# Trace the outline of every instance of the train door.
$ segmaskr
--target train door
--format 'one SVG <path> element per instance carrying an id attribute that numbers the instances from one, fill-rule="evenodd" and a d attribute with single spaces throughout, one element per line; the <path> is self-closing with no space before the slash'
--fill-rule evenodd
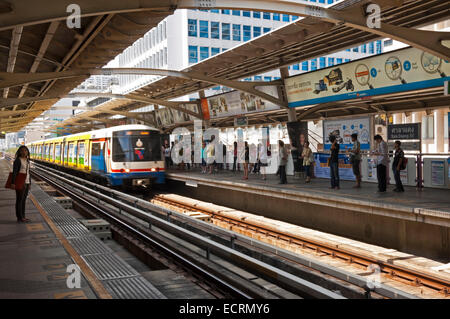
<path id="1" fill-rule="evenodd" d="M 104 142 L 100 141 L 93 141 L 91 145 L 92 145 L 91 150 L 91 163 L 92 171 L 95 172 L 100 173 L 104 173 L 106 168 L 105 163 Z"/>

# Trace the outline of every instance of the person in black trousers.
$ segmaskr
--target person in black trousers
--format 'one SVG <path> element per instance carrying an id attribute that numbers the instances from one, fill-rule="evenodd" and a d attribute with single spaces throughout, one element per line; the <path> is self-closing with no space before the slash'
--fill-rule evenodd
<path id="1" fill-rule="evenodd" d="M 31 180 L 29 172 L 29 168 L 30 164 L 29 159 L 29 149 L 25 146 L 20 146 L 15 155 L 15 160 L 14 160 L 12 176 L 11 181 L 11 188 L 14 189 L 16 188 L 15 182 L 17 177 L 19 173 L 26 174 L 25 182 L 22 189 L 16 190 L 16 203 L 15 208 L 16 212 L 17 222 L 27 222 L 31 221 L 27 218 L 25 218 L 25 205 L 31 184 Z"/>
<path id="2" fill-rule="evenodd" d="M 331 184 L 330 189 L 335 189 L 339 190 L 340 188 L 339 167 L 339 156 L 340 146 L 335 136 L 331 135 L 329 138 L 330 142 L 332 143 L 331 148 L 331 153 L 329 161 L 330 171 L 330 180 Z"/>
<path id="3" fill-rule="evenodd" d="M 283 141 L 279 139 L 279 156 L 278 154 L 279 160 L 279 165 L 280 183 L 278 184 L 287 184 L 286 167 L 288 160 L 288 153 Z"/>
<path id="4" fill-rule="evenodd" d="M 404 192 L 404 188 L 400 177 L 400 172 L 401 170 L 404 157 L 404 153 L 402 149 L 401 148 L 401 142 L 399 141 L 395 141 L 395 153 L 392 168 L 396 184 L 396 188 L 393 190 L 396 192 Z"/>
<path id="5" fill-rule="evenodd" d="M 387 186 L 387 174 L 388 160 L 389 162 L 388 155 L 388 146 L 387 144 L 380 135 L 375 135 L 374 139 L 377 144 L 376 149 L 372 154 L 376 156 L 377 170 L 378 188 L 378 193 L 382 193 L 386 192 Z"/>

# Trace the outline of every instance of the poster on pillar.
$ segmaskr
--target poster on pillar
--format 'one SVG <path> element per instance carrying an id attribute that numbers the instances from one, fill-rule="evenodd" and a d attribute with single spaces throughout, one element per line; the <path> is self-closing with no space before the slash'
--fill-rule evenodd
<path id="1" fill-rule="evenodd" d="M 289 107 L 297 107 L 330 102 L 367 98 L 371 96 L 381 95 L 416 90 L 434 87 L 443 87 L 445 82 L 450 80 L 450 63 L 428 53 L 415 48 L 410 47 L 334 66 L 291 77 L 284 80 Z"/>
<path id="2" fill-rule="evenodd" d="M 303 171 L 303 163 L 300 157 L 303 151 L 304 142 L 308 141 L 308 123 L 304 121 L 302 122 L 297 121 L 295 122 L 288 122 L 287 127 L 291 148 L 291 152 L 293 160 L 294 168 L 295 172 Z"/>
<path id="3" fill-rule="evenodd" d="M 216 118 L 239 115 L 267 111 L 280 109 L 280 107 L 272 103 L 254 95 L 239 91 L 232 91 L 230 92 L 213 96 L 207 98 L 210 118 Z M 277 86 L 266 86 L 262 87 L 255 87 L 259 90 L 276 98 L 278 97 Z"/>

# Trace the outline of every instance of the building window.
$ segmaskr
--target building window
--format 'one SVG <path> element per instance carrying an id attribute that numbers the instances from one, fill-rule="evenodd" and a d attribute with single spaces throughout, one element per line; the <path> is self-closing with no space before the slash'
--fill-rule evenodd
<path id="1" fill-rule="evenodd" d="M 376 43 L 376 52 L 377 54 L 381 54 L 382 52 L 382 41 L 380 40 L 379 39 Z"/>
<path id="2" fill-rule="evenodd" d="M 167 65 L 168 63 L 168 51 L 166 46 L 164 49 L 164 65 Z"/>
<path id="3" fill-rule="evenodd" d="M 200 21 L 200 37 L 203 38 L 208 38 L 209 36 L 209 21 L 201 20 Z"/>
<path id="4" fill-rule="evenodd" d="M 272 77 L 270 76 L 264 76 L 264 81 L 270 82 L 272 79 Z"/>
<path id="5" fill-rule="evenodd" d="M 251 78 L 245 78 L 244 81 L 251 81 Z"/>
<path id="6" fill-rule="evenodd" d="M 211 9 L 210 12 L 215 13 L 219 13 L 219 10 L 217 9 Z"/>
<path id="7" fill-rule="evenodd" d="M 366 53 L 366 45 L 364 44 L 362 45 L 361 46 L 361 53 Z"/>
<path id="8" fill-rule="evenodd" d="M 353 50 L 353 52 L 359 52 L 359 47 L 354 47 Z"/>
<path id="9" fill-rule="evenodd" d="M 351 61 L 351 59 L 345 59 L 345 61 L 346 63 Z"/>
<path id="10" fill-rule="evenodd" d="M 272 31 L 271 30 L 271 28 L 265 27 L 263 29 L 264 34 L 265 33 Z"/>
<path id="11" fill-rule="evenodd" d="M 282 17 L 282 21 L 285 22 L 290 22 L 290 18 L 289 15 L 285 14 L 283 14 Z"/>
<path id="12" fill-rule="evenodd" d="M 235 16 L 240 16 L 240 10 L 232 10 L 232 15 Z"/>
<path id="13" fill-rule="evenodd" d="M 320 57 L 319 62 L 320 68 L 325 68 L 326 66 L 326 58 L 324 57 Z"/>
<path id="14" fill-rule="evenodd" d="M 193 19 L 188 19 L 188 36 L 197 37 L 197 20 Z M 151 42 L 153 42 L 153 46 L 154 45 L 154 41 Z M 152 40 L 153 40 L 153 36 L 152 35 Z"/>
<path id="15" fill-rule="evenodd" d="M 257 37 L 261 35 L 261 27 L 258 27 L 254 26 L 253 29 L 253 37 Z"/>
<path id="16" fill-rule="evenodd" d="M 337 58 L 336 62 L 337 60 L 337 64 L 342 64 L 343 63 L 343 59 L 341 58 Z"/>
<path id="17" fill-rule="evenodd" d="M 226 9 L 225 10 L 221 10 L 222 14 L 230 15 L 230 10 Z"/>
<path id="18" fill-rule="evenodd" d="M 241 41 L 241 25 L 235 24 L 233 24 L 233 41 Z"/>
<path id="19" fill-rule="evenodd" d="M 230 24 L 228 23 L 222 23 L 222 40 L 230 40 Z"/>
<path id="20" fill-rule="evenodd" d="M 308 61 L 304 61 L 303 63 L 302 61 L 302 71 L 309 71 L 309 65 Z"/>
<path id="21" fill-rule="evenodd" d="M 204 60 L 208 58 L 209 58 L 209 47 L 200 47 L 200 61 Z"/>
<path id="22" fill-rule="evenodd" d="M 251 38 L 251 26 L 245 25 L 243 27 L 243 41 L 249 41 Z"/>
<path id="23" fill-rule="evenodd" d="M 276 13 L 273 13 L 273 20 L 276 21 L 280 21 L 280 14 Z"/>
<path id="24" fill-rule="evenodd" d="M 292 17 L 292 21 L 295 21 L 299 19 L 299 17 L 294 15 Z"/>
<path id="25" fill-rule="evenodd" d="M 213 56 L 220 53 L 220 48 L 211 47 L 211 56 Z"/>
<path id="26" fill-rule="evenodd" d="M 227 48 L 222 48 L 222 52 L 224 52 L 229 49 Z"/>
<path id="27" fill-rule="evenodd" d="M 219 22 L 213 22 L 212 20 L 211 25 L 211 38 L 214 39 L 220 39 L 220 29 Z"/>
<path id="28" fill-rule="evenodd" d="M 317 70 L 317 59 L 312 59 L 311 62 L 311 70 Z"/>
<path id="29" fill-rule="evenodd" d="M 215 86 L 217 87 L 213 87 L 212 90 L 220 90 L 220 86 Z"/>
<path id="30" fill-rule="evenodd" d="M 328 66 L 333 66 L 335 62 L 335 59 L 331 57 L 329 57 L 328 60 Z"/>
<path id="31" fill-rule="evenodd" d="M 262 81 L 262 77 L 260 76 L 254 76 L 254 81 Z"/>
<path id="32" fill-rule="evenodd" d="M 250 11 L 243 11 L 242 14 L 242 16 L 247 17 L 251 17 Z"/>
<path id="33" fill-rule="evenodd" d="M 261 18 L 261 13 L 256 11 L 254 11 L 253 14 L 253 18 L 257 18 L 257 19 Z"/>
<path id="34" fill-rule="evenodd" d="M 189 63 L 197 63 L 198 61 L 198 51 L 197 46 L 189 46 Z"/>
<path id="35" fill-rule="evenodd" d="M 374 54 L 374 44 L 375 43 L 371 42 L 369 44 L 369 52 L 370 54 Z"/>
<path id="36" fill-rule="evenodd" d="M 293 67 L 293 70 L 299 70 L 299 64 L 295 64 L 291 67 Z"/>
<path id="37" fill-rule="evenodd" d="M 263 19 L 270 20 L 271 18 L 271 13 L 269 12 L 263 12 Z"/>
<path id="38" fill-rule="evenodd" d="M 393 40 L 391 39 L 387 40 L 385 40 L 384 43 L 384 47 L 393 45 Z"/>

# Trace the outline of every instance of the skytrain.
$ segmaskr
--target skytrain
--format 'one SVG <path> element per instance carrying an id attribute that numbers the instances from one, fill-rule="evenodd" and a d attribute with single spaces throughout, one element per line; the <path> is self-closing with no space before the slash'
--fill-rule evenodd
<path id="1" fill-rule="evenodd" d="M 162 152 L 159 130 L 150 126 L 140 125 L 123 125 L 114 127 L 43 140 L 27 144 L 31 157 L 34 161 L 41 162 L 59 169 L 69 170 L 76 175 L 85 177 L 90 180 L 109 186 L 128 188 L 151 188 L 152 184 L 165 184 L 165 164 Z"/>

